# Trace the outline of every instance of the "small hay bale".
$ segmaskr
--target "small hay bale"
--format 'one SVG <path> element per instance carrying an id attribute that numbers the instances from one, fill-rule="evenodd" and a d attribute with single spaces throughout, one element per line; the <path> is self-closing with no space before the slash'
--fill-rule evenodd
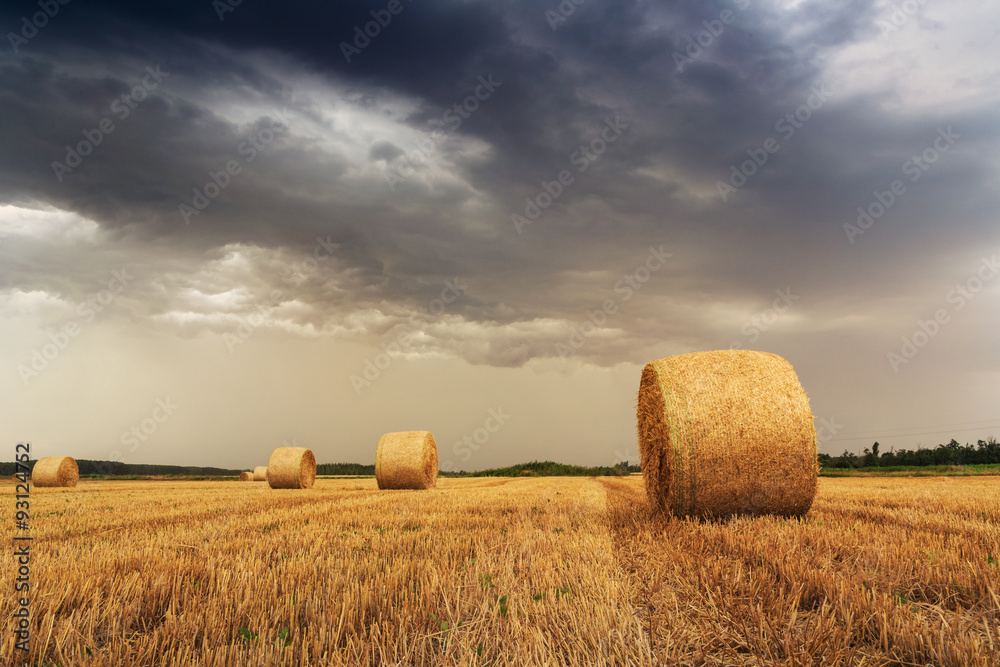
<path id="1" fill-rule="evenodd" d="M 274 450 L 271 454 L 267 468 L 267 479 L 269 486 L 273 489 L 307 489 L 313 487 L 316 475 L 316 460 L 311 450 L 300 447 L 282 447 Z"/>
<path id="2" fill-rule="evenodd" d="M 75 487 L 79 480 L 79 470 L 75 458 L 65 456 L 63 457 L 42 457 L 37 460 L 31 474 L 31 482 L 37 487 Z"/>
<path id="3" fill-rule="evenodd" d="M 808 398 L 789 362 L 777 355 L 747 350 L 726 350 L 679 355 L 647 363 L 642 373 L 637 404 L 638 441 L 645 486 L 652 508 L 679 516 L 718 517 L 771 514 L 793 516 L 807 513 L 817 490 L 818 467 L 816 434 Z"/>
<path id="4" fill-rule="evenodd" d="M 415 489 L 419 490 L 435 488 L 438 474 L 438 457 L 435 442 L 432 433 L 425 431 L 406 431 L 383 434 L 378 443 L 376 451 L 375 474 L 379 489 Z"/>
<path id="5" fill-rule="evenodd" d="M 267 466 L 256 466 L 253 472 L 253 481 L 267 481 Z"/>
<path id="6" fill-rule="evenodd" d="M 239 481 L 254 481 L 254 472 L 244 471 L 239 476 Z"/>

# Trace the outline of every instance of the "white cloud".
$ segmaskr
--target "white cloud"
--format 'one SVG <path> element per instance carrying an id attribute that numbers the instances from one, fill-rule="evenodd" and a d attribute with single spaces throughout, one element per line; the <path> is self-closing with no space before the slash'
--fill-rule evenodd
<path id="1" fill-rule="evenodd" d="M 98 224 L 75 213 L 51 207 L 28 208 L 9 205 L 0 205 L 0 240 L 8 241 L 20 237 L 45 241 L 56 244 L 68 243 L 95 242 L 100 234 L 100 228 Z"/>

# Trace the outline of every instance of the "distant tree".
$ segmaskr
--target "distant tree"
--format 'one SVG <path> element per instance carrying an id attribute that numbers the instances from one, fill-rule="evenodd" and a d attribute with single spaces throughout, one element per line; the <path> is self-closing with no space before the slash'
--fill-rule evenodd
<path id="1" fill-rule="evenodd" d="M 862 465 L 865 467 L 875 467 L 879 465 L 878 454 L 878 443 L 876 442 L 873 446 L 872 451 L 867 448 L 863 449 Z"/>
<path id="2" fill-rule="evenodd" d="M 897 459 L 895 449 L 891 448 L 889 452 L 883 452 L 880 457 L 880 466 L 892 466 L 897 465 Z"/>
<path id="3" fill-rule="evenodd" d="M 861 467 L 861 461 L 859 457 L 852 452 L 845 450 L 841 457 L 841 458 L 845 464 L 841 467 L 853 468 Z"/>

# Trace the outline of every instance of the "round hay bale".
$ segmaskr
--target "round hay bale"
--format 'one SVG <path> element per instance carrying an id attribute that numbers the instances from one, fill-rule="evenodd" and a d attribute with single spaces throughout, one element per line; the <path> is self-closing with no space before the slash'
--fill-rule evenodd
<path id="1" fill-rule="evenodd" d="M 243 471 L 239 476 L 239 481 L 254 481 L 254 476 L 253 472 Z"/>
<path id="2" fill-rule="evenodd" d="M 63 457 L 43 457 L 39 458 L 32 469 L 31 480 L 35 487 L 75 487 L 79 479 L 79 470 L 75 458 L 65 456 Z"/>
<path id="3" fill-rule="evenodd" d="M 298 447 L 282 447 L 274 450 L 271 454 L 267 468 L 267 479 L 269 486 L 273 489 L 308 489 L 314 485 L 316 474 L 316 463 L 314 455 L 309 449 Z"/>
<path id="4" fill-rule="evenodd" d="M 375 474 L 379 489 L 430 489 L 436 487 L 438 471 L 438 457 L 435 442 L 432 433 L 425 431 L 407 431 L 383 434 L 378 443 L 376 451 Z"/>
<path id="5" fill-rule="evenodd" d="M 816 434 L 808 398 L 789 362 L 777 355 L 747 350 L 726 350 L 679 355 L 647 363 L 642 373 L 637 404 L 638 441 L 645 486 L 652 508 L 678 516 L 719 517 L 771 514 L 790 516 L 806 514 L 817 490 L 818 467 Z"/>
<path id="6" fill-rule="evenodd" d="M 267 466 L 256 466 L 253 472 L 253 481 L 267 481 Z"/>

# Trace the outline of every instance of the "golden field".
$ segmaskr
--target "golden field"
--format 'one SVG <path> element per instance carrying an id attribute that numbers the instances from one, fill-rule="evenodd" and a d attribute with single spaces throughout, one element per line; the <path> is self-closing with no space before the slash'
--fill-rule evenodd
<path id="1" fill-rule="evenodd" d="M 640 477 L 626 478 L 441 479 L 433 491 L 378 491 L 374 479 L 319 479 L 311 490 L 277 491 L 257 482 L 83 481 L 74 489 L 32 489 L 32 651 L 16 663 L 102 666 L 431 665 L 910 665 L 996 666 L 1000 660 L 1000 478 L 822 479 L 814 507 L 804 519 L 749 518 L 718 522 L 678 521 L 650 515 Z M 10 619 L 14 608 L 14 558 L 4 558 L 0 617 Z M 9 546 L 13 533 L 13 483 L 6 483 L 10 519 L 3 524 L 2 537 Z M 9 621 L 0 644 L 0 659 L 15 653 Z"/>

